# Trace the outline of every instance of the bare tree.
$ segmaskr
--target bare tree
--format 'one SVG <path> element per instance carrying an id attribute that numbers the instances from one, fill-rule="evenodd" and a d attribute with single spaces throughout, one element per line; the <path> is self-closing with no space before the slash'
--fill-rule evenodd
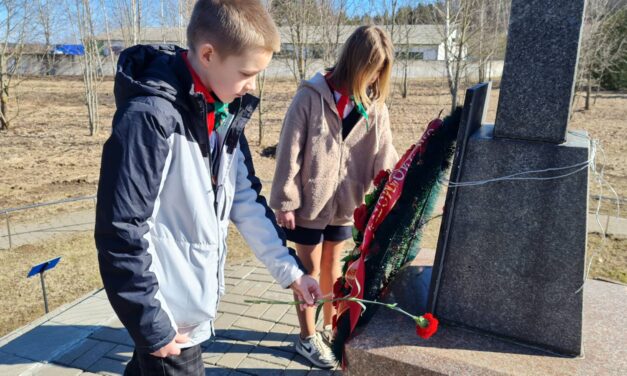
<path id="1" fill-rule="evenodd" d="M 91 0 L 74 0 L 74 22 L 81 42 L 84 47 L 84 53 L 81 57 L 81 61 L 83 69 L 84 92 L 88 114 L 88 120 L 90 135 L 95 135 L 99 128 L 99 112 L 98 89 L 102 76 L 102 68 L 100 56 L 100 51 L 95 34 Z"/>
<path id="2" fill-rule="evenodd" d="M 52 50 L 52 37 L 55 32 L 58 25 L 59 14 L 58 13 L 59 8 L 53 0 L 36 0 L 36 13 L 43 38 L 46 52 L 43 56 L 42 63 L 44 70 L 44 75 L 51 75 L 55 64 L 56 56 Z"/>
<path id="3" fill-rule="evenodd" d="M 479 81 L 482 82 L 492 79 L 492 65 L 495 60 L 504 58 L 506 39 L 509 23 L 509 19 L 511 0 L 489 0 L 487 6 L 487 17 L 484 21 L 479 38 L 487 34 L 487 39 L 486 43 L 481 45 L 479 56 L 482 56 L 479 73 Z M 488 50 L 483 49 L 484 44 Z"/>
<path id="4" fill-rule="evenodd" d="M 259 99 L 258 112 L 258 144 L 260 147 L 263 143 L 263 140 L 265 132 L 264 116 L 266 111 L 265 106 L 264 98 L 266 81 L 266 69 L 258 74 L 256 78 L 257 94 Z M 270 11 L 272 8 L 272 0 L 267 0 L 265 3 L 266 8 Z"/>
<path id="5" fill-rule="evenodd" d="M 147 11 L 147 16 L 153 15 L 153 23 L 157 25 L 160 31 L 160 39 L 161 43 L 166 43 L 175 42 L 180 45 L 186 44 L 186 28 L 195 2 L 190 0 L 159 0 L 159 2 L 151 2 Z"/>
<path id="6" fill-rule="evenodd" d="M 578 78 L 579 86 L 585 86 L 585 99 L 584 110 L 590 109 L 593 86 L 600 87 L 598 80 L 608 70 L 624 55 L 626 46 L 625 37 L 609 32 L 621 18 L 616 16 L 620 7 L 624 6 L 624 2 L 609 0 L 587 0 L 580 51 L 578 70 Z"/>
<path id="7" fill-rule="evenodd" d="M 444 20 L 444 25 L 438 27 L 441 37 L 444 49 L 445 73 L 451 98 L 451 112 L 457 105 L 459 87 L 467 69 L 468 62 L 466 56 L 469 42 L 473 35 L 472 23 L 478 0 L 438 0 L 432 7 L 433 11 L 430 16 L 432 20 Z"/>
<path id="8" fill-rule="evenodd" d="M 173 26 L 168 22 L 170 17 L 167 17 L 166 14 L 171 14 L 170 12 L 172 4 L 171 0 L 160 0 L 159 3 L 158 15 L 160 30 L 161 28 L 161 33 L 162 43 L 166 43 L 168 39 L 168 31 L 170 26 Z"/>
<path id="9" fill-rule="evenodd" d="M 467 27 L 465 31 L 466 41 L 464 46 L 469 64 L 465 65 L 464 69 L 467 81 L 474 79 L 476 73 L 479 82 L 483 82 L 491 78 L 492 72 L 492 63 L 495 58 L 503 58 L 505 49 L 510 0 L 464 0 L 462 6 L 466 9 L 460 9 L 465 13 L 462 18 L 467 17 Z M 458 15 L 455 19 L 460 19 Z"/>
<path id="10" fill-rule="evenodd" d="M 16 80 L 19 74 L 19 68 L 24 49 L 24 44 L 27 28 L 27 14 L 29 10 L 27 2 L 23 0 L 0 0 L 0 13 L 4 16 L 0 21 L 0 130 L 5 130 L 10 128 L 12 121 L 19 112 L 18 97 L 16 93 L 19 81 Z M 13 97 L 16 106 L 16 110 L 13 117 L 9 114 L 10 102 Z"/>
<path id="11" fill-rule="evenodd" d="M 177 23 L 176 27 L 177 31 L 177 40 L 180 45 L 184 45 L 187 39 L 186 36 L 186 29 L 189 22 L 195 1 L 191 0 L 178 0 L 177 5 Z"/>
<path id="12" fill-rule="evenodd" d="M 312 42 L 320 39 L 320 23 L 325 21 L 320 19 L 320 10 L 315 0 L 300 0 L 296 1 L 286 0 L 274 0 L 272 4 L 273 15 L 278 24 L 283 27 L 287 34 L 284 42 L 290 47 L 281 53 L 281 57 L 292 73 L 296 84 L 307 77 L 313 55 Z"/>
<path id="13" fill-rule="evenodd" d="M 119 26 L 125 46 L 135 45 L 141 42 L 142 3 L 142 0 L 114 0 L 116 1 L 112 4 L 115 17 Z"/>
<path id="14" fill-rule="evenodd" d="M 396 33 L 398 29 L 397 24 L 397 17 L 399 9 L 399 0 L 383 0 L 382 4 L 385 10 L 383 17 L 383 22 L 393 42 L 397 39 Z"/>
<path id="15" fill-rule="evenodd" d="M 100 9 L 102 13 L 103 17 L 104 25 L 105 29 L 105 33 L 107 41 L 108 55 L 110 59 L 111 69 L 111 74 L 115 76 L 116 69 L 116 65 L 115 54 L 111 38 L 111 33 L 109 21 L 109 17 L 108 15 L 109 11 L 105 4 L 105 0 L 100 0 Z"/>
<path id="16" fill-rule="evenodd" d="M 401 80 L 399 84 L 400 92 L 402 98 L 406 98 L 408 94 L 409 84 L 409 66 L 415 58 L 415 53 L 411 49 L 411 41 L 415 36 L 413 35 L 415 30 L 412 26 L 413 21 L 409 12 L 402 12 L 398 18 L 400 25 L 397 26 L 397 41 L 396 45 L 397 53 L 397 57 L 395 61 L 396 65 L 400 67 L 401 73 Z"/>
<path id="17" fill-rule="evenodd" d="M 319 5 L 319 9 L 320 19 L 325 21 L 320 23 L 320 35 L 319 54 L 325 67 L 331 67 L 335 62 L 340 45 L 340 41 L 345 37 L 344 33 L 346 32 L 344 25 L 347 19 L 346 16 L 347 10 L 355 4 L 346 0 L 320 0 Z"/>

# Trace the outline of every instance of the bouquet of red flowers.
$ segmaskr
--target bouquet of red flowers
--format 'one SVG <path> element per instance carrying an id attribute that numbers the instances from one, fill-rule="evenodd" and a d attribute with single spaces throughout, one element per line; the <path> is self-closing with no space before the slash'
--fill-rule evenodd
<path id="1" fill-rule="evenodd" d="M 342 359 L 345 342 L 349 339 L 357 326 L 364 325 L 374 314 L 376 305 L 367 311 L 360 300 L 379 301 L 386 288 L 402 266 L 414 259 L 418 252 L 423 226 L 430 219 L 439 191 L 438 181 L 450 165 L 461 116 L 461 107 L 443 120 L 438 118 L 430 122 L 420 140 L 409 148 L 391 171 L 381 171 L 374 179 L 375 190 L 366 196 L 365 203 L 355 210 L 353 235 L 356 245 L 353 251 L 344 259 L 343 274 L 334 284 L 334 296 L 337 313 L 333 321 L 334 332 L 333 351 L 338 359 Z M 430 313 L 416 318 L 417 334 L 424 338 L 431 337 L 437 328 L 437 320 Z"/>

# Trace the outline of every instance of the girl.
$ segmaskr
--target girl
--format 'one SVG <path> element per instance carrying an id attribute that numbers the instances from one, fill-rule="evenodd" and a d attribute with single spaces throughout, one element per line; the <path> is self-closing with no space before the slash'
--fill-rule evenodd
<path id="1" fill-rule="evenodd" d="M 295 243 L 297 254 L 312 277 L 319 278 L 322 294 L 331 294 L 334 281 L 341 275 L 340 258 L 345 242 L 352 234 L 352 215 L 355 208 L 360 205 L 375 176 L 380 170 L 392 168 L 398 157 L 392 143 L 388 111 L 384 102 L 388 94 L 393 58 L 393 45 L 387 33 L 378 26 L 361 26 L 351 35 L 344 45 L 338 61 L 324 75 L 319 73 L 301 84 L 286 114 L 277 150 L 277 162 L 269 205 L 275 210 L 278 224 L 284 228 L 288 239 Z M 332 368 L 335 362 L 329 346 L 316 331 L 314 322 L 315 310 L 310 308 L 303 311 L 297 309 L 301 332 L 295 350 L 319 367 Z M 323 307 L 325 332 L 329 333 L 334 313 L 332 305 L 328 303 Z"/>

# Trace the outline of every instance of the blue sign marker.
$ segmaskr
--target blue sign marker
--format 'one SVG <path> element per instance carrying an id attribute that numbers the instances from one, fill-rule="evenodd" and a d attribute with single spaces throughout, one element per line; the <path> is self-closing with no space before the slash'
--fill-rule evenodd
<path id="1" fill-rule="evenodd" d="M 42 273 L 48 270 L 52 269 L 57 265 L 61 258 L 62 257 L 57 257 L 57 258 L 49 260 L 43 263 L 37 265 L 31 268 L 30 272 L 28 273 L 27 278 L 29 278 L 37 274 Z"/>
<path id="2" fill-rule="evenodd" d="M 49 270 L 53 269 L 58 263 L 62 257 L 57 257 L 57 258 L 49 260 L 43 263 L 37 265 L 31 268 L 30 272 L 28 273 L 27 278 L 29 278 L 38 274 L 40 275 L 41 284 L 43 293 L 45 313 L 49 313 L 48 304 L 46 290 L 44 278 L 44 273 Z"/>

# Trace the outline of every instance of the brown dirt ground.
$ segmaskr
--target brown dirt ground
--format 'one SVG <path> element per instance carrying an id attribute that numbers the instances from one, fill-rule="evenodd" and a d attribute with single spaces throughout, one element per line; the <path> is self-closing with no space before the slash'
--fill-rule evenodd
<path id="1" fill-rule="evenodd" d="M 115 108 L 112 93 L 113 82 L 105 80 L 100 87 L 101 128 L 96 136 L 89 136 L 81 81 L 73 79 L 38 79 L 23 80 L 19 89 L 20 110 L 11 129 L 0 134 L 0 209 L 95 194 L 98 181 L 101 149 L 111 130 L 110 122 Z M 40 316 L 43 311 L 39 282 L 34 279 L 25 280 L 26 271 L 32 265 L 58 255 L 64 256 L 63 262 L 47 277 L 51 310 L 101 286 L 96 264 L 95 251 L 91 234 L 78 233 L 54 238 L 48 241 L 0 252 L 0 336 Z M 627 121 L 627 94 L 601 93 L 590 111 L 581 111 L 581 101 L 577 100 L 570 128 L 587 130 L 593 138 L 599 139 L 606 153 L 605 176 L 622 198 L 627 197 Z M 428 121 L 450 107 L 450 97 L 443 81 L 413 81 L 410 86 L 410 97 L 403 99 L 396 92 L 389 103 L 396 148 L 402 151 L 418 139 Z M 260 148 L 277 143 L 282 118 L 295 89 L 293 81 L 269 80 L 266 84 L 263 145 L 254 147 L 257 173 L 262 180 L 271 181 L 274 170 L 274 160 L 259 156 Z M 608 238 L 592 267 L 592 275 L 627 282 L 627 240 Z M 86 202 L 28 211 L 12 215 L 12 221 L 30 221 L 59 212 L 91 207 L 94 203 Z M 240 260 L 251 255 L 240 236 L 231 236 L 231 262 Z M 423 243 L 424 247 L 435 248 L 439 221 L 435 220 L 428 227 Z M 256 113 L 247 130 L 247 135 L 252 145 L 258 144 L 258 122 Z M 488 120 L 493 122 L 498 96 L 498 88 L 492 91 Z M 600 242 L 599 235 L 591 235 L 589 248 L 594 249 Z M 591 192 L 600 192 L 591 183 Z M 604 204 L 604 210 L 612 209 L 612 205 Z"/>

